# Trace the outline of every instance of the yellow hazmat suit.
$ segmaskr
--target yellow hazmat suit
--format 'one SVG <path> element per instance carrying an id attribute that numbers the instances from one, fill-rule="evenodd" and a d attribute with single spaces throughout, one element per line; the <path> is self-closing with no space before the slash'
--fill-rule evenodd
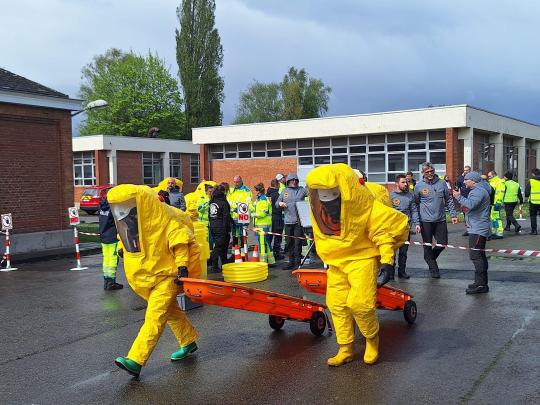
<path id="1" fill-rule="evenodd" d="M 366 186 L 359 183 L 357 176 L 350 167 L 344 164 L 334 164 L 316 168 L 309 173 L 306 180 L 310 193 L 312 223 L 318 256 L 329 266 L 327 273 L 327 304 L 331 312 L 335 327 L 337 341 L 340 347 L 338 355 L 328 361 L 328 365 L 340 365 L 352 360 L 352 349 L 354 338 L 354 320 L 362 334 L 366 337 L 366 350 L 363 361 L 370 364 L 378 359 L 378 336 L 379 326 L 376 309 L 377 271 L 380 265 L 393 265 L 395 249 L 402 245 L 408 238 L 408 220 L 407 216 L 385 205 L 376 199 Z M 329 193 L 333 191 L 339 197 L 333 200 Z"/>
<path id="2" fill-rule="evenodd" d="M 168 187 L 168 182 L 170 177 L 167 177 L 160 182 L 159 182 L 157 186 L 152 189 L 156 192 L 163 191 L 167 191 L 169 186 Z M 175 181 L 177 187 L 178 186 L 181 191 L 184 183 L 179 179 L 174 177 Z"/>
<path id="3" fill-rule="evenodd" d="M 187 267 L 190 277 L 199 278 L 201 273 L 200 249 L 194 238 L 193 226 L 189 217 L 183 212 L 160 202 L 155 192 L 149 187 L 126 184 L 113 187 L 107 195 L 117 226 L 123 249 L 124 266 L 126 277 L 133 291 L 148 302 L 144 322 L 127 356 L 140 367 L 146 363 L 167 323 L 171 329 L 181 347 L 193 344 L 198 337 L 196 330 L 190 322 L 184 312 L 180 310 L 176 297 L 181 291 L 181 286 L 175 284 L 179 267 Z M 133 215 L 119 218 L 117 207 L 128 206 L 130 204 L 136 207 L 130 211 Z M 133 374 L 139 374 L 124 367 Z"/>
<path id="4" fill-rule="evenodd" d="M 186 211 L 190 218 L 194 221 L 198 221 L 198 202 L 201 196 L 206 195 L 205 188 L 205 184 L 208 184 L 215 188 L 218 184 L 214 181 L 203 181 L 197 186 L 196 190 L 192 192 L 185 195 L 186 207 Z"/>
<path id="5" fill-rule="evenodd" d="M 391 203 L 389 191 L 386 187 L 379 184 L 370 182 L 364 181 L 364 184 L 373 195 L 377 201 L 378 201 L 389 207 L 392 207 L 392 203 Z M 357 169 L 353 169 L 354 173 L 358 176 L 359 180 L 364 178 L 361 172 Z"/>

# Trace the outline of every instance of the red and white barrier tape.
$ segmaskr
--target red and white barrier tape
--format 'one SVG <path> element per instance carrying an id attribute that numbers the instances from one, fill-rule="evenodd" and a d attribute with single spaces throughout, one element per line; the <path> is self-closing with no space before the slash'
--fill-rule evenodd
<path id="1" fill-rule="evenodd" d="M 463 246 L 458 246 L 447 244 L 447 245 L 435 243 L 428 243 L 413 241 L 408 241 L 404 244 L 423 246 L 441 247 L 445 248 L 462 250 L 466 250 L 483 251 L 487 253 L 494 253 L 503 254 L 509 256 L 532 257 L 540 257 L 540 250 L 531 250 L 509 249 L 485 249 L 471 248 Z M 289 236 L 271 232 L 265 232 L 261 230 L 257 230 L 252 228 L 247 228 L 251 231 L 257 233 L 269 234 L 271 235 L 282 236 L 286 238 L 291 238 L 305 240 L 309 240 L 313 241 L 313 238 L 303 237 Z"/>
<path id="2" fill-rule="evenodd" d="M 487 253 L 496 253 L 510 256 L 531 257 L 540 257 L 540 250 L 505 249 L 492 249 L 488 248 L 484 249 L 471 248 L 463 246 L 457 246 L 449 244 L 427 243 L 415 241 L 409 241 L 404 244 L 423 246 L 427 246 L 448 248 L 451 249 L 466 250 L 483 251 Z M 313 238 L 306 237 L 290 236 L 283 234 L 276 233 L 248 227 L 247 229 L 255 233 L 259 233 L 296 239 L 314 241 Z M 98 236 L 100 234 L 83 232 L 79 232 L 79 234 L 94 236 Z"/>

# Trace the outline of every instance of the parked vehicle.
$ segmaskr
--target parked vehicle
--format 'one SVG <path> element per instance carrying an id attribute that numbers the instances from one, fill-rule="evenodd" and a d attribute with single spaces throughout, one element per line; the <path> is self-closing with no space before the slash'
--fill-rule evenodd
<path id="1" fill-rule="evenodd" d="M 97 186 L 93 186 L 85 189 L 82 194 L 80 200 L 80 209 L 91 215 L 97 212 L 99 208 L 99 204 L 102 198 L 106 193 L 114 185 L 108 184 L 110 185 Z"/>

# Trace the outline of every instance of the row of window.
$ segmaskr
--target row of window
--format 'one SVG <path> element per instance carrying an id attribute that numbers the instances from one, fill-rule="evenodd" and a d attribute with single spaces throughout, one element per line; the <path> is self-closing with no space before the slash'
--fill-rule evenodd
<path id="1" fill-rule="evenodd" d="M 77 152 L 73 154 L 73 167 L 74 185 L 79 186 L 87 186 L 96 185 L 95 166 L 94 152 Z M 163 153 L 143 152 L 142 159 L 143 184 L 152 185 L 158 184 L 163 178 Z M 169 162 L 170 176 L 178 178 L 182 178 L 182 162 L 180 153 L 169 153 Z M 199 154 L 190 154 L 190 184 L 198 184 L 200 180 L 200 169 Z"/>
<path id="2" fill-rule="evenodd" d="M 413 150 L 445 150 L 445 130 L 436 131 L 429 131 L 406 133 L 382 134 L 355 136 L 345 136 L 333 138 L 322 138 L 279 141 L 238 143 L 213 145 L 209 146 L 209 156 L 211 160 L 232 159 L 273 158 L 285 157 L 320 156 L 343 154 L 382 152 L 393 152 Z"/>

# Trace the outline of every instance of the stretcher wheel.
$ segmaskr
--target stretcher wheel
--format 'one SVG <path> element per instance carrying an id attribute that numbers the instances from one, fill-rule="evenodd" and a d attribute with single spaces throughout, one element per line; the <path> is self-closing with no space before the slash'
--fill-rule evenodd
<path id="1" fill-rule="evenodd" d="M 405 304 L 403 312 L 404 313 L 404 317 L 407 323 L 412 324 L 415 322 L 417 315 L 417 308 L 416 303 L 412 300 L 408 300 Z"/>
<path id="2" fill-rule="evenodd" d="M 317 311 L 312 314 L 310 321 L 310 329 L 313 334 L 317 336 L 318 336 L 322 335 L 326 327 L 326 317 L 324 313 L 320 311 Z"/>
<path id="3" fill-rule="evenodd" d="M 270 315 L 269 318 L 269 324 L 273 330 L 279 330 L 283 327 L 285 320 L 286 319 L 272 315 Z"/>

